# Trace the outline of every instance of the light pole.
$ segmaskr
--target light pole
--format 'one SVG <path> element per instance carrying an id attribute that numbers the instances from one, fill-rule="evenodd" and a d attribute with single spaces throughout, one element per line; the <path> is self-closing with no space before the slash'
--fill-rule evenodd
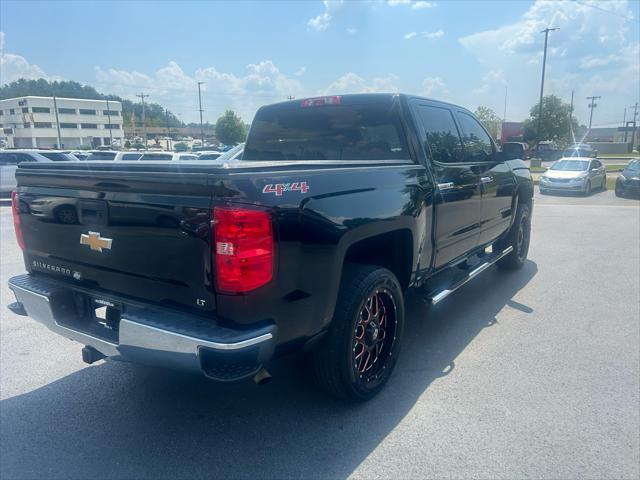
<path id="1" fill-rule="evenodd" d="M 546 64 L 547 50 L 548 39 L 548 35 L 550 31 L 559 30 L 559 28 L 547 28 L 540 32 L 545 34 L 543 61 L 541 83 L 540 93 L 539 110 L 539 116 L 538 121 L 537 132 L 538 142 L 542 141 L 541 140 L 541 131 L 542 111 L 544 84 Z"/>
<path id="2" fill-rule="evenodd" d="M 198 82 L 198 87 L 199 105 L 200 119 L 201 141 L 201 147 L 204 148 L 204 139 L 203 120 L 203 112 L 201 98 L 201 85 L 205 83 L 206 82 Z"/>

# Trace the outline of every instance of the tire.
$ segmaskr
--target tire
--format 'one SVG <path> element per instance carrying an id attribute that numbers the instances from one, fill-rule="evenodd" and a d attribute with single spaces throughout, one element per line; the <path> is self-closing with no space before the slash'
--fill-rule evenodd
<path id="1" fill-rule="evenodd" d="M 622 198 L 624 197 L 624 193 L 623 190 L 616 187 L 615 190 L 615 195 L 618 197 Z"/>
<path id="2" fill-rule="evenodd" d="M 402 290 L 398 281 L 393 273 L 387 269 L 371 265 L 347 264 L 344 270 L 334 316 L 329 331 L 317 347 L 309 354 L 308 363 L 316 384 L 326 392 L 337 398 L 357 402 L 362 402 L 371 399 L 384 387 L 392 372 L 398 357 L 404 321 L 404 302 Z M 382 327 L 383 322 L 387 328 Z"/>
<path id="3" fill-rule="evenodd" d="M 503 238 L 497 241 L 494 245 L 498 250 L 503 250 L 511 246 L 514 250 L 508 254 L 496 263 L 499 268 L 511 270 L 520 269 L 524 264 L 526 260 L 530 242 L 531 224 L 531 207 L 527 204 L 519 204 L 516 214 L 516 218 L 507 235 Z"/>
<path id="4" fill-rule="evenodd" d="M 583 196 L 589 196 L 591 193 L 591 189 L 592 189 L 590 180 L 588 181 L 587 181 L 584 192 L 583 191 Z"/>
<path id="5" fill-rule="evenodd" d="M 541 195 L 545 195 L 547 194 L 547 190 L 542 188 L 539 188 L 539 192 Z"/>
<path id="6" fill-rule="evenodd" d="M 607 180 L 606 173 L 603 179 L 602 185 L 601 187 L 603 191 L 606 191 L 607 189 Z"/>

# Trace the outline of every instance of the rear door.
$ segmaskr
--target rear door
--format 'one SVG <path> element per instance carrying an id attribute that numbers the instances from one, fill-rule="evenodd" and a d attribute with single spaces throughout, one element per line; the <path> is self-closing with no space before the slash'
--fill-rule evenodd
<path id="1" fill-rule="evenodd" d="M 481 205 L 480 178 L 472 163 L 466 161 L 460 135 L 451 109 L 446 105 L 419 99 L 415 99 L 412 104 L 419 126 L 419 133 L 426 155 L 431 161 L 438 192 L 436 197 L 435 245 L 436 249 L 435 268 L 443 266 L 477 246 L 480 232 L 480 211 Z"/>
<path id="2" fill-rule="evenodd" d="M 465 153 L 465 161 L 479 174 L 482 196 L 480 222 L 481 226 L 479 244 L 486 244 L 497 238 L 508 229 L 510 224 L 513 193 L 515 186 L 515 180 L 512 173 L 507 165 L 498 154 L 494 144 L 490 136 L 475 117 L 462 110 L 457 110 L 456 113 L 461 130 Z"/>

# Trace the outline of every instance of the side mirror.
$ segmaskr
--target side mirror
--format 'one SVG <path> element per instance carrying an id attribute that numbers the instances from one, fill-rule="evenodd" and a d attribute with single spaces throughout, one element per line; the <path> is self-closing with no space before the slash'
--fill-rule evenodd
<path id="1" fill-rule="evenodd" d="M 591 172 L 597 172 L 600 170 L 597 168 L 593 168 L 592 167 Z"/>

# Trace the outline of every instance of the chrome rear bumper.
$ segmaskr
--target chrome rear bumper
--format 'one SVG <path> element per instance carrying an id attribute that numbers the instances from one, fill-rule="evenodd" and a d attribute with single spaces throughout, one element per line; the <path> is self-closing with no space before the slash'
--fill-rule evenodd
<path id="1" fill-rule="evenodd" d="M 268 325 L 252 330 L 235 330 L 217 325 L 215 320 L 148 305 L 131 304 L 124 299 L 102 294 L 41 277 L 26 274 L 9 279 L 9 286 L 13 291 L 17 301 L 27 315 L 56 333 L 91 347 L 108 357 L 145 364 L 202 373 L 212 379 L 222 381 L 239 380 L 253 376 L 273 354 L 276 330 L 275 325 Z M 91 318 L 79 318 L 75 312 L 71 298 L 75 294 L 94 296 L 123 306 L 117 330 L 105 336 L 95 334 Z M 14 306 L 13 311 L 21 311 Z"/>

